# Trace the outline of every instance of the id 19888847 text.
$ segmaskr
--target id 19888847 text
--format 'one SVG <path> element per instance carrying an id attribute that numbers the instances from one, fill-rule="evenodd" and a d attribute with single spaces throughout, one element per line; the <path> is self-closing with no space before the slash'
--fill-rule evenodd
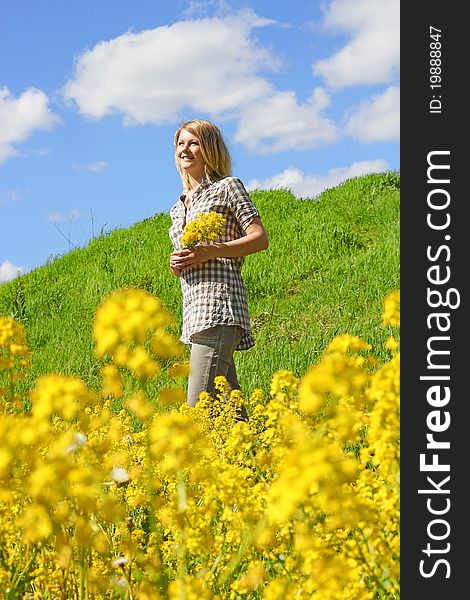
<path id="1" fill-rule="evenodd" d="M 429 114 L 441 114 L 442 110 L 442 44 L 441 40 L 442 34 L 441 29 L 430 25 L 429 30 L 429 86 L 431 90 L 431 98 L 429 104 Z"/>

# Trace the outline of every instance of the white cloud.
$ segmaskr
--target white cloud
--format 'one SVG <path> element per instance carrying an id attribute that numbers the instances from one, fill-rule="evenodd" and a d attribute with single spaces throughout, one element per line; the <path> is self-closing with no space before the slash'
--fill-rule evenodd
<path id="1" fill-rule="evenodd" d="M 0 191 L 0 206 L 5 205 L 11 203 L 16 203 L 19 199 L 21 196 L 22 192 L 17 189 L 13 190 L 14 189 L 12 189 L 8 190 Z"/>
<path id="2" fill-rule="evenodd" d="M 236 14 L 217 17 L 188 20 L 136 33 L 129 32 L 109 41 L 100 42 L 93 48 L 82 53 L 76 61 L 74 78 L 64 86 L 63 93 L 66 100 L 75 102 L 83 115 L 97 119 L 114 114 L 122 114 L 125 125 L 150 123 L 159 124 L 189 117 L 206 114 L 215 119 L 238 119 L 235 141 L 245 143 L 250 150 L 263 153 L 292 149 L 302 150 L 337 140 L 336 126 L 320 112 L 329 104 L 329 98 L 324 90 L 318 88 L 306 103 L 299 102 L 294 91 L 279 91 L 260 73 L 278 68 L 281 62 L 270 49 L 264 48 L 252 36 L 253 29 L 275 23 L 247 9 Z"/>
<path id="3" fill-rule="evenodd" d="M 81 165 L 77 164 L 72 165 L 74 170 L 78 171 L 82 171 L 94 173 L 98 173 L 102 172 L 107 168 L 108 164 L 106 161 L 97 161 L 95 162 Z"/>
<path id="4" fill-rule="evenodd" d="M 162 123 L 180 118 L 184 111 L 215 114 L 219 115 L 265 95 L 270 88 L 269 82 L 257 75 L 259 68 L 275 68 L 279 62 L 269 53 L 250 38 L 251 29 L 272 23 L 256 15 L 249 9 L 233 17 L 189 20 L 136 33 L 129 32 L 109 41 L 102 41 L 90 50 L 83 52 L 76 62 L 74 79 L 68 82 L 63 89 L 65 99 L 75 101 L 82 114 L 97 119 L 116 113 L 123 113 L 125 124 Z"/>
<path id="5" fill-rule="evenodd" d="M 267 153 L 288 150 L 303 150 L 315 147 L 325 142 L 330 143 L 336 141 L 338 134 L 335 125 L 321 114 L 321 110 L 329 104 L 329 98 L 321 88 L 315 90 L 310 100 L 302 105 L 298 103 L 294 92 L 277 92 L 259 102 L 254 103 L 243 109 L 235 136 L 235 140 L 244 143 L 250 150 L 262 153 Z"/>
<path id="6" fill-rule="evenodd" d="M 0 145 L 0 165 L 4 163 L 6 160 L 10 158 L 18 155 L 18 151 L 12 146 L 9 144 L 3 144 L 5 145 Z"/>
<path id="7" fill-rule="evenodd" d="M 2 87 L 0 91 L 0 165 L 9 158 L 19 155 L 16 145 L 24 141 L 37 130 L 49 130 L 59 123 L 59 117 L 50 110 L 48 97 L 42 91 L 32 88 L 25 91 L 18 97 L 13 97 L 7 87 Z"/>
<path id="8" fill-rule="evenodd" d="M 188 18 L 193 18 L 197 16 L 205 16 L 211 13 L 216 14 L 220 16 L 233 14 L 233 10 L 225 0 L 189 0 L 187 8 L 183 12 L 184 16 Z"/>
<path id="9" fill-rule="evenodd" d="M 377 141 L 394 142 L 399 140 L 400 132 L 400 90 L 398 86 L 391 86 L 383 93 L 375 96 L 369 101 L 364 101 L 348 117 L 345 129 L 346 133 L 358 139 L 362 142 L 375 142 Z"/>
<path id="10" fill-rule="evenodd" d="M 331 169 L 326 176 L 318 177 L 320 176 L 306 175 L 302 170 L 295 168 L 289 168 L 280 173 L 263 180 L 252 179 L 247 185 L 247 190 L 260 189 L 278 189 L 283 188 L 290 189 L 293 195 L 298 198 L 314 198 L 327 189 L 336 186 L 350 178 L 365 175 L 369 173 L 378 173 L 390 170 L 387 162 L 381 159 L 367 161 L 360 161 L 353 163 L 348 167 L 342 167 Z"/>
<path id="11" fill-rule="evenodd" d="M 4 260 L 0 265 L 0 283 L 12 280 L 24 271 L 23 267 L 14 266 L 9 260 Z"/>
<path id="12" fill-rule="evenodd" d="M 313 64 L 313 73 L 323 78 L 330 89 L 337 89 L 364 84 L 384 84 L 391 83 L 397 75 L 400 58 L 400 0 L 334 0 L 326 6 L 323 25 L 327 31 L 344 32 L 352 37 L 351 41 L 331 57 L 317 61 Z"/>
<path id="13" fill-rule="evenodd" d="M 67 213 L 63 213 L 59 211 L 52 212 L 48 214 L 48 221 L 51 222 L 56 223 L 68 221 L 74 221 L 72 220 L 82 218 L 83 214 L 79 209 L 74 208 Z"/>
<path id="14" fill-rule="evenodd" d="M 49 155 L 51 152 L 50 148 L 46 147 L 40 147 L 42 148 L 35 149 L 30 152 L 30 154 L 34 156 L 43 157 Z"/>

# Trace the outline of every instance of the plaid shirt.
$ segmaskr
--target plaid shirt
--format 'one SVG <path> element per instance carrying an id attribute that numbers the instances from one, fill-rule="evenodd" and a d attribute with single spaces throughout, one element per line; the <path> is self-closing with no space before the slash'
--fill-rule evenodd
<path id="1" fill-rule="evenodd" d="M 182 343 L 189 344 L 193 334 L 221 324 L 230 325 L 239 325 L 242 329 L 242 338 L 236 350 L 243 350 L 252 347 L 255 343 L 251 331 L 246 290 L 241 274 L 244 257 L 217 258 L 181 272 L 180 276 L 183 306 L 183 322 L 181 338 Z M 191 198 L 188 209 L 184 203 L 184 192 L 170 211 L 172 225 L 168 231 L 175 250 L 182 250 L 181 238 L 185 224 L 197 219 L 199 212 L 206 213 L 213 211 L 221 214 L 226 218 L 225 231 L 219 238 L 220 243 L 243 237 L 247 227 L 259 213 L 240 179 L 233 177 L 227 177 L 214 182 L 203 180 Z"/>

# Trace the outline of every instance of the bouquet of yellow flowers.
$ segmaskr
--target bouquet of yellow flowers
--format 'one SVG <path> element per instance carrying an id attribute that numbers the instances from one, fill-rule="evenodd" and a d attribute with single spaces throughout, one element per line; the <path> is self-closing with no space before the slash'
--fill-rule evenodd
<path id="1" fill-rule="evenodd" d="M 226 220 L 224 216 L 216 212 L 213 211 L 205 214 L 201 212 L 198 215 L 197 219 L 187 224 L 184 229 L 180 240 L 184 248 L 190 249 L 199 244 L 206 242 L 214 242 L 218 240 L 219 236 L 223 233 Z"/>

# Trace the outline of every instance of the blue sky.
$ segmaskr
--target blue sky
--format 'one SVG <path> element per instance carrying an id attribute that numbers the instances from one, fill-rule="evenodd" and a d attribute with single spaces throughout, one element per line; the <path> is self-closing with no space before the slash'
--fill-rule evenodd
<path id="1" fill-rule="evenodd" d="M 399 169 L 399 0 L 255 1 L 121 0 L 0 0 L 0 282 L 30 271 L 112 229 L 126 227 L 152 215 L 170 210 L 181 191 L 181 181 L 174 164 L 173 133 L 181 123 L 192 118 L 205 118 L 217 122 L 225 137 L 234 161 L 234 174 L 243 180 L 248 189 L 286 187 L 297 197 L 313 197 L 355 175 Z"/>

